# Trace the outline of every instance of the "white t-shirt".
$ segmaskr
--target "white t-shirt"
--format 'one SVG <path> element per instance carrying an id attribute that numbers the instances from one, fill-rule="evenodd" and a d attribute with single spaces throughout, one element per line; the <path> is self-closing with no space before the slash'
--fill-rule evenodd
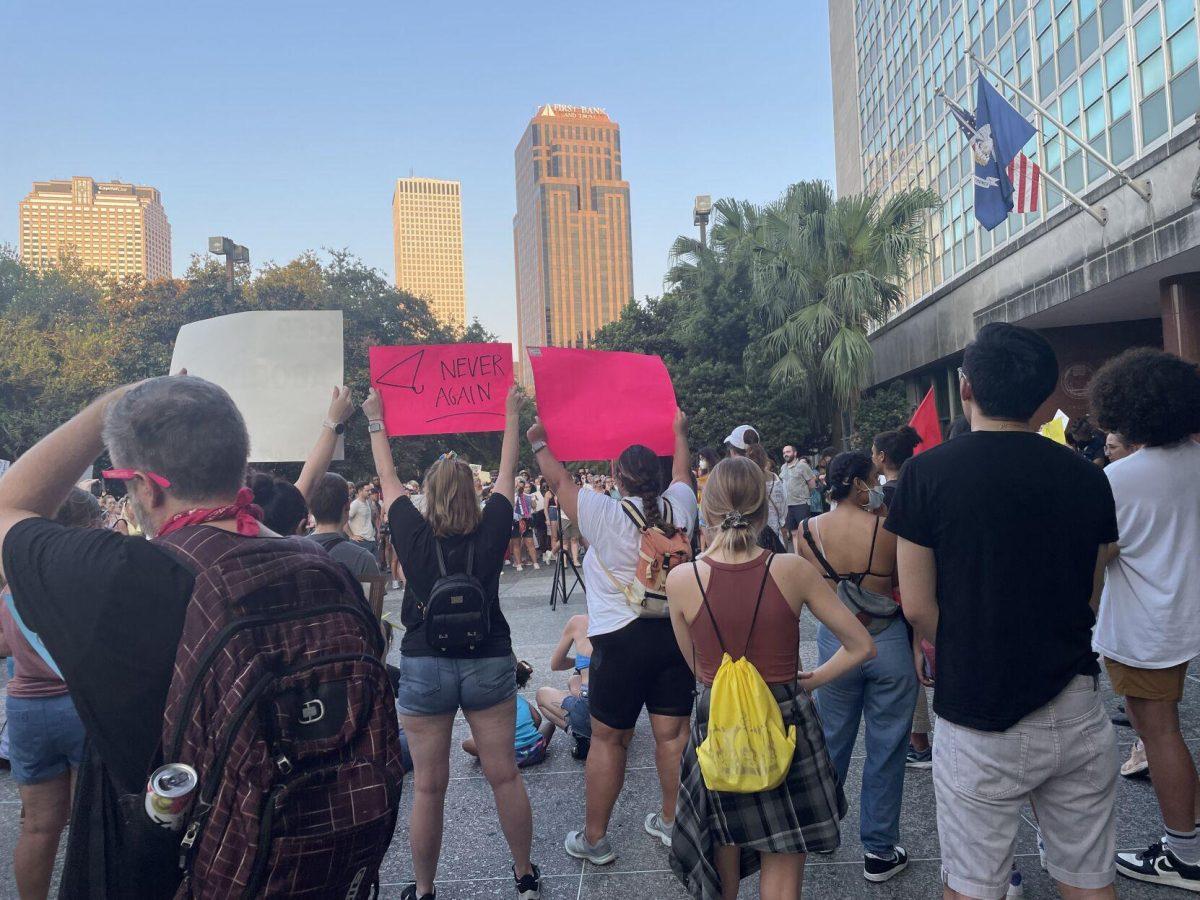
<path id="1" fill-rule="evenodd" d="M 614 632 L 638 618 L 628 607 L 624 596 L 612 582 L 601 566 L 601 561 L 618 581 L 627 584 L 635 580 L 640 536 L 638 530 L 623 510 L 619 500 L 587 488 L 579 490 L 578 501 L 579 530 L 590 546 L 583 562 L 583 575 L 589 615 L 588 637 Z M 676 525 L 687 529 L 689 536 L 697 513 L 697 499 L 690 486 L 681 481 L 670 485 L 659 500 L 671 502 L 673 521 Z M 642 505 L 641 499 L 633 496 L 632 501 L 640 509 Z"/>
<path id="2" fill-rule="evenodd" d="M 1200 654 L 1200 444 L 1187 440 L 1171 447 L 1146 447 L 1106 467 L 1116 505 L 1120 555 L 1109 563 L 1094 636 L 1094 647 L 1100 654 L 1124 664 L 1147 669 L 1168 668 L 1188 661 Z"/>
<path id="3" fill-rule="evenodd" d="M 356 498 L 351 504 L 349 514 L 349 530 L 355 538 L 368 541 L 375 541 L 375 529 L 373 519 L 373 512 L 371 504 Z"/>

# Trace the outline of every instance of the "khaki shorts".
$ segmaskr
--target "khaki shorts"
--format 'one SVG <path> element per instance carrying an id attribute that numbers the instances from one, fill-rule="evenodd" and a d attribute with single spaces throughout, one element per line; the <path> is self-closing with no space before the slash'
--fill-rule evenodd
<path id="1" fill-rule="evenodd" d="M 1184 663 L 1164 669 L 1146 669 L 1129 666 L 1105 657 L 1104 663 L 1115 693 L 1121 696 L 1154 701 L 1179 702 L 1182 698 L 1188 663 Z"/>
<path id="2" fill-rule="evenodd" d="M 954 891 L 984 900 L 1006 896 L 1023 804 L 1033 802 L 1045 845 L 1048 874 L 1060 882 L 1081 889 L 1101 889 L 1115 881 L 1115 838 L 1113 813 L 1119 758 L 1115 735 L 1092 676 L 1076 676 L 1057 697 L 1004 732 L 977 731 L 939 718 L 933 748 L 933 771 L 944 884 Z"/>

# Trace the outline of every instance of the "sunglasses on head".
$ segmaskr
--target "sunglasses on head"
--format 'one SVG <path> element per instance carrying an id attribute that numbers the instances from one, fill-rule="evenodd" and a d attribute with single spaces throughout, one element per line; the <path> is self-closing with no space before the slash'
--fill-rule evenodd
<path id="1" fill-rule="evenodd" d="M 164 477 L 152 472 L 145 472 L 129 468 L 105 470 L 101 474 L 104 479 L 128 481 L 138 477 L 146 478 L 165 489 L 171 487 L 171 482 Z"/>

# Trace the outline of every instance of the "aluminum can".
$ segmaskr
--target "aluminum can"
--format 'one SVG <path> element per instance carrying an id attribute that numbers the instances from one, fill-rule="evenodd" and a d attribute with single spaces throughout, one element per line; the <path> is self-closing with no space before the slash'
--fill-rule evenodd
<path id="1" fill-rule="evenodd" d="M 157 824 L 173 831 L 180 830 L 198 783 L 198 775 L 193 767 L 180 763 L 163 765 L 151 774 L 147 787 L 145 801 L 145 809 L 150 819 Z"/>

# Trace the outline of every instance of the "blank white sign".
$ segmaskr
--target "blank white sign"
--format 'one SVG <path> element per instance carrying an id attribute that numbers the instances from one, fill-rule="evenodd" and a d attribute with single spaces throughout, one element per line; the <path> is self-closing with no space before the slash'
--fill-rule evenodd
<path id="1" fill-rule="evenodd" d="M 189 374 L 211 381 L 227 390 L 245 418 L 250 438 L 252 463 L 304 461 L 319 435 L 335 386 L 344 384 L 342 311 L 260 311 L 238 313 L 190 323 L 180 329 L 174 348 L 170 372 L 186 368 Z M 343 446 L 340 437 L 334 459 L 343 459 Z"/>

